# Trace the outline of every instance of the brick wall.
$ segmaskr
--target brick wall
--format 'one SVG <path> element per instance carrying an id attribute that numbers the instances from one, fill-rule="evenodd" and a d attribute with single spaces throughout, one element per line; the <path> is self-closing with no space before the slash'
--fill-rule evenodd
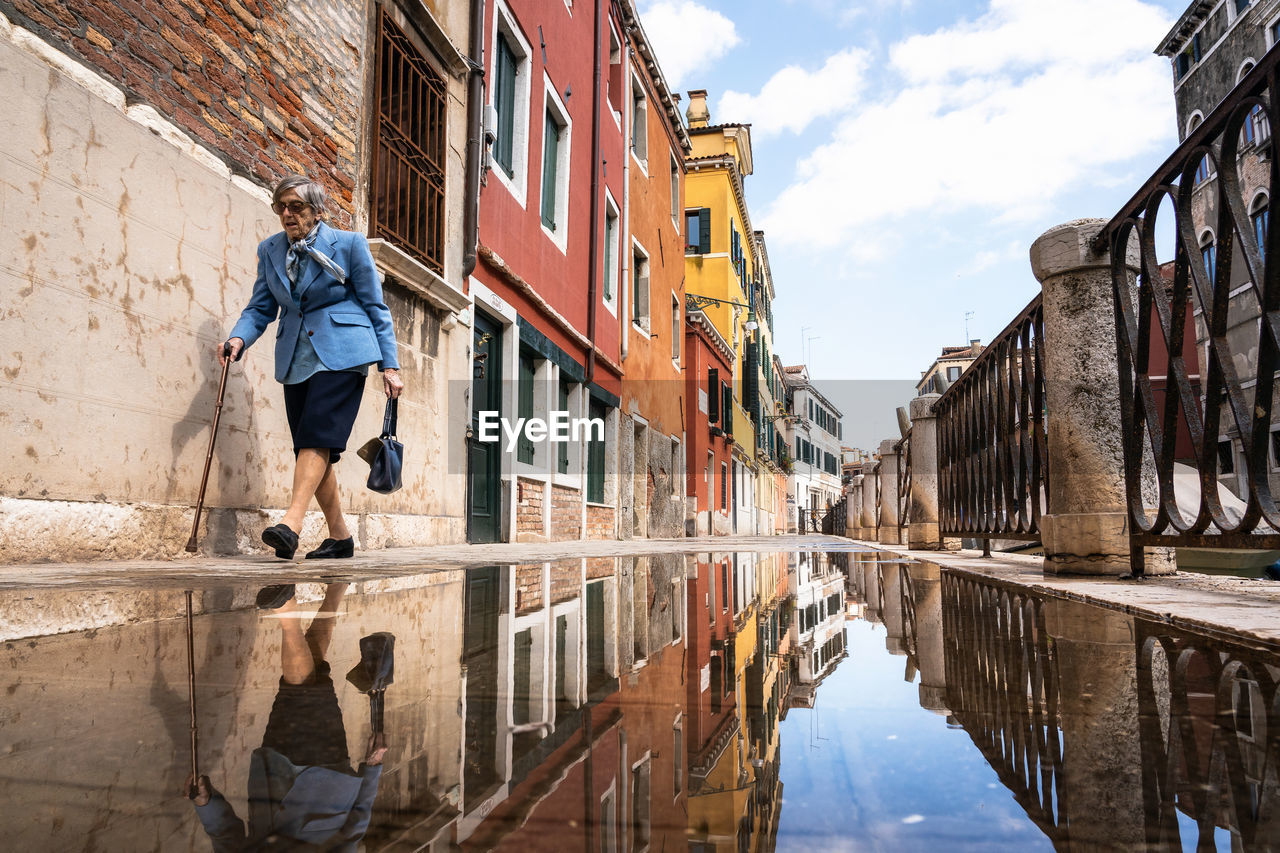
<path id="1" fill-rule="evenodd" d="M 514 567 L 514 573 L 516 585 L 516 612 L 520 615 L 540 609 L 543 604 L 542 575 L 543 563 L 518 565 Z"/>
<path id="2" fill-rule="evenodd" d="M 582 495 L 579 490 L 560 486 L 552 486 L 551 540 L 572 540 L 579 539 L 581 535 Z"/>
<path id="3" fill-rule="evenodd" d="M 517 491 L 516 524 L 517 534 L 527 533 L 540 536 L 544 535 L 543 522 L 543 509 L 545 490 L 545 484 L 519 477 Z"/>
<path id="4" fill-rule="evenodd" d="M 322 175 L 335 200 L 334 224 L 349 227 L 357 155 L 362 89 L 361 65 L 368 42 L 365 4 L 356 0 L 318 0 L 304 5 L 275 0 L 9 0 L 0 0 L 0 12 L 122 87 L 130 102 L 147 104 L 214 151 L 235 171 L 268 186 L 288 171 Z"/>
<path id="5" fill-rule="evenodd" d="M 614 576 L 616 569 L 616 558 L 612 557 L 588 558 L 586 564 L 586 573 L 588 579 L 594 579 Z"/>
<path id="6" fill-rule="evenodd" d="M 582 568 L 581 561 L 575 560 L 564 560 L 551 564 L 551 602 L 555 604 L 575 598 L 581 593 L 582 577 Z"/>
<path id="7" fill-rule="evenodd" d="M 615 508 L 607 506 L 596 506 L 588 505 L 586 511 L 586 539 L 610 539 L 614 538 L 615 522 Z"/>

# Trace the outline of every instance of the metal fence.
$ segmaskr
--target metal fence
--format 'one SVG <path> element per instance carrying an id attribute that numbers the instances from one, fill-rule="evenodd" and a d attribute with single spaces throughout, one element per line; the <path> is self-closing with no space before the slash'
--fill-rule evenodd
<path id="1" fill-rule="evenodd" d="M 897 490 L 898 509 L 899 543 L 908 544 L 908 529 L 910 510 L 911 471 L 910 460 L 910 437 L 911 431 L 907 430 L 906 435 L 894 446 L 898 456 L 898 467 Z"/>
<path id="2" fill-rule="evenodd" d="M 828 535 L 845 536 L 847 527 L 847 496 L 842 496 L 827 512 L 822 518 L 821 527 L 821 532 Z"/>
<path id="3" fill-rule="evenodd" d="M 936 403 L 938 438 L 939 512 L 942 535 L 985 539 L 1040 540 L 1040 517 L 1046 512 L 1048 474 L 1045 426 L 1045 399 L 1043 367 L 1043 315 L 1039 295 L 995 338 Z"/>
<path id="4" fill-rule="evenodd" d="M 1135 575 L 1142 570 L 1142 546 L 1280 548 L 1280 514 L 1271 491 L 1270 470 L 1276 372 L 1280 360 L 1280 266 L 1273 262 L 1280 252 L 1277 231 L 1268 228 L 1267 198 L 1280 198 L 1277 172 L 1271 166 L 1277 153 L 1271 92 L 1277 91 L 1280 51 L 1271 50 L 1186 139 L 1104 229 L 1094 245 L 1111 253 L 1131 551 Z M 1198 345 L 1186 351 L 1187 322 L 1195 322 Z M 1172 241 L 1172 262 L 1162 262 L 1156 248 Z M 1184 465 L 1181 505 L 1175 489 L 1178 464 Z M 1143 468 L 1154 473 L 1154 495 L 1149 480 L 1144 497 Z M 1139 254 L 1136 280 L 1127 259 Z M 1241 496 L 1239 503 L 1224 493 L 1228 485 Z"/>

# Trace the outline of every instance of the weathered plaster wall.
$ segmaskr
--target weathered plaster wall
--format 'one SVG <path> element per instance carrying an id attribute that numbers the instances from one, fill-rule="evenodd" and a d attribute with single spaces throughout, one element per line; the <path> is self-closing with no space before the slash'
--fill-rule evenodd
<path id="1" fill-rule="evenodd" d="M 15 94 L 0 118 L 7 156 L 0 161 L 0 209 L 7 225 L 0 242 L 0 562 L 175 555 L 186 541 L 209 435 L 219 370 L 211 354 L 240 311 L 254 280 L 254 245 L 279 226 L 265 204 L 265 191 L 231 172 L 145 106 L 125 107 L 123 94 L 0 17 L 0 89 Z M 463 539 L 462 475 L 453 484 L 445 465 L 450 405 L 445 377 L 465 368 L 466 328 L 443 332 L 438 314 L 409 292 L 388 286 L 409 394 L 402 408 L 400 433 L 408 449 L 405 490 L 382 497 L 363 489 L 365 466 L 351 453 L 338 468 L 346 507 L 355 514 L 363 547 Z M 211 508 L 206 548 L 217 551 L 255 549 L 257 529 L 287 502 L 293 456 L 279 388 L 273 380 L 269 328 L 263 342 L 231 369 L 206 505 Z M 372 376 L 352 438 L 353 449 L 379 431 L 383 401 L 377 377 Z M 320 535 L 314 518 L 303 542 Z"/>

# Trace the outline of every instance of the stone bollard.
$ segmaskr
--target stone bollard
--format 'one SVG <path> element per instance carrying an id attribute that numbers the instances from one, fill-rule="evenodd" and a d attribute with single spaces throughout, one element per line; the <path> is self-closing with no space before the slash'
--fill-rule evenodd
<path id="1" fill-rule="evenodd" d="M 845 508 L 846 512 L 846 536 L 853 539 L 860 539 L 862 535 L 861 527 L 862 493 L 864 479 L 862 474 L 856 474 L 851 477 L 850 486 L 846 494 Z"/>
<path id="2" fill-rule="evenodd" d="M 874 461 L 863 462 L 862 469 L 863 483 L 860 519 L 861 538 L 866 541 L 878 541 L 875 508 L 875 500 L 877 484 Z"/>
<path id="3" fill-rule="evenodd" d="M 905 565 L 905 569 L 914 601 L 914 643 L 916 663 L 920 675 L 919 700 L 921 707 L 944 716 L 950 715 L 946 699 L 946 674 L 943 635 L 940 567 L 936 564 L 921 562 Z"/>
<path id="4" fill-rule="evenodd" d="M 1033 272 L 1042 285 L 1043 302 L 1047 448 L 1049 475 L 1048 513 L 1040 520 L 1044 553 L 1043 569 L 1046 573 L 1123 574 L 1130 570 L 1129 547 L 1113 298 L 1109 252 L 1094 253 L 1091 242 L 1106 224 L 1104 219 L 1073 220 L 1048 230 L 1034 242 L 1029 253 Z M 1167 574 L 1175 569 L 1167 548 L 1147 551 L 1146 573 Z M 1125 260 L 1136 276 L 1138 257 L 1136 246 Z"/>
<path id="5" fill-rule="evenodd" d="M 893 440 L 883 440 L 879 448 L 880 458 L 879 486 L 880 492 L 880 525 L 878 531 L 878 541 L 882 544 L 901 545 L 898 512 L 898 471 L 899 457 Z"/>
<path id="6" fill-rule="evenodd" d="M 910 510 L 908 530 L 908 544 L 911 549 L 932 550 L 960 550 L 960 539 L 942 537 L 939 524 L 939 475 L 937 445 L 937 419 L 935 406 L 941 394 L 926 394 L 912 400 L 910 404 L 911 427 L 909 460 L 911 469 Z"/>

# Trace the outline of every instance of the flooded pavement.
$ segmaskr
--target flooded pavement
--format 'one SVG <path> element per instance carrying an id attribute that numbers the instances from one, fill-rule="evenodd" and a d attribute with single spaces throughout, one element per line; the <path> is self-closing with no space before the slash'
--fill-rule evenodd
<path id="1" fill-rule="evenodd" d="M 458 568 L 367 581 L 298 584 L 295 595 L 212 579 L 194 592 L 191 626 L 171 595 L 138 589 L 82 591 L 81 612 L 115 608 L 87 631 L 8 640 L 0 670 L 0 808 L 9 850 L 273 850 L 299 838 L 329 849 L 758 851 L 773 850 L 1275 849 L 1280 846 L 1280 657 L 1258 645 L 1217 632 L 1210 635 L 881 552 L 658 554 Z M 207 782 L 194 803 L 183 795 L 193 763 L 193 757 Z"/>

